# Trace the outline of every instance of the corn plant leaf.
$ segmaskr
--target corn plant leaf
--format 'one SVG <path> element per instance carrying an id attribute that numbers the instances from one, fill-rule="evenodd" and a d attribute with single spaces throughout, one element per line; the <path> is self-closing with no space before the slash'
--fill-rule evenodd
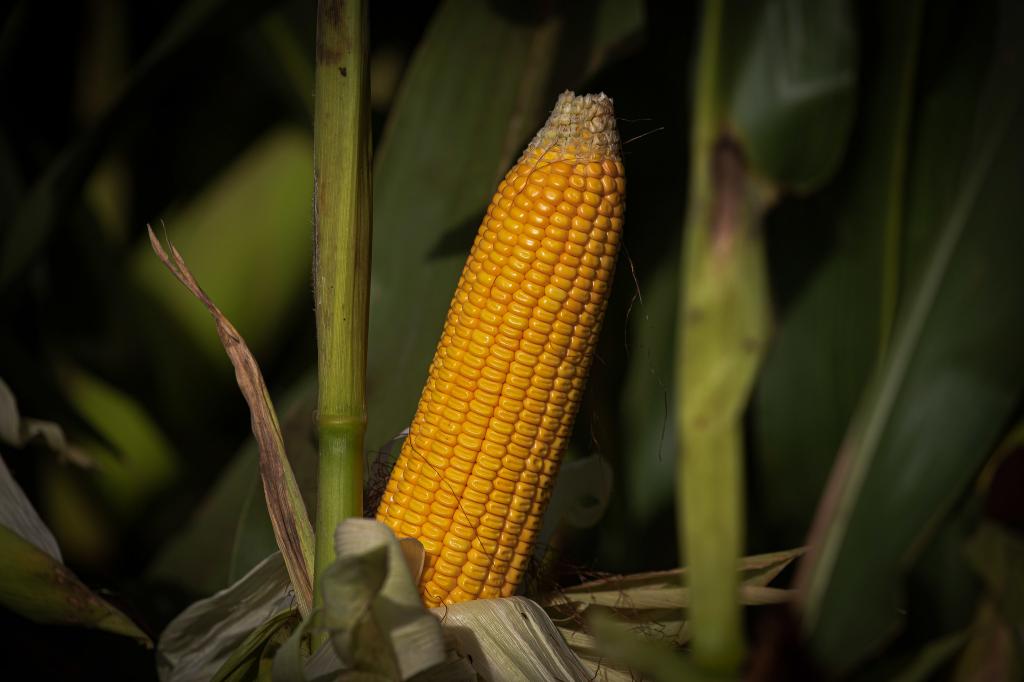
<path id="1" fill-rule="evenodd" d="M 857 61 L 856 32 L 849 0 L 765 0 L 754 7 L 744 2 L 727 3 L 724 34 L 730 45 L 723 53 L 727 61 L 721 86 L 727 117 L 756 171 L 782 186 L 808 191 L 829 179 L 842 159 L 854 113 Z"/>
<path id="2" fill-rule="evenodd" d="M 1024 210 L 1019 180 L 1024 164 L 1024 109 L 1020 105 L 1021 62 L 1003 58 L 1024 27 L 1024 8 L 1013 2 L 997 2 L 962 28 L 970 35 L 995 37 L 960 43 L 973 52 L 955 61 L 954 78 L 925 93 L 911 164 L 907 244 L 928 255 L 907 269 L 913 285 L 901 308 L 890 348 L 859 407 L 843 445 L 815 523 L 809 557 L 801 580 L 806 625 L 814 652 L 831 671 L 846 670 L 879 644 L 896 627 L 903 569 L 938 516 L 944 513 L 993 449 L 1019 402 L 1024 385 L 1024 358 L 1016 350 L 1024 344 L 1019 312 L 1024 306 L 1024 273 L 1017 262 L 1024 249 L 1024 235 L 1010 217 Z M 967 121 L 954 147 L 949 140 L 950 123 L 963 121 Z"/>
<path id="3" fill-rule="evenodd" d="M 0 526 L 6 528 L 59 563 L 64 562 L 57 542 L 51 531 L 42 520 L 34 507 L 13 477 L 2 457 L 0 457 Z"/>
<path id="4" fill-rule="evenodd" d="M 323 609 L 315 609 L 300 625 L 283 644 L 277 652 L 272 663 L 271 678 L 276 682 L 306 682 L 313 677 L 320 677 L 311 671 L 311 666 L 315 661 L 326 660 L 326 671 L 321 675 L 333 680 L 337 678 L 340 667 L 337 656 L 331 646 L 322 646 L 318 651 L 319 656 L 312 657 L 308 665 L 305 661 L 308 648 L 305 644 L 310 633 L 322 628 Z"/>
<path id="5" fill-rule="evenodd" d="M 85 439 L 80 447 L 96 464 L 92 479 L 103 500 L 123 519 L 131 519 L 158 494 L 167 490 L 180 472 L 177 453 L 152 416 L 131 396 L 76 367 L 67 367 L 62 374 L 62 384 L 69 402 L 107 444 Z"/>
<path id="6" fill-rule="evenodd" d="M 407 70 L 375 154 L 373 186 L 374 243 L 386 247 L 373 249 L 368 367 L 368 444 L 380 444 L 409 424 L 454 286 L 476 229 L 498 181 L 545 114 L 554 95 L 580 79 L 587 65 L 558 62 L 566 57 L 561 36 L 591 44 L 591 54 L 604 54 L 590 11 L 556 13 L 536 21 L 520 21 L 491 3 L 468 0 L 448 0 L 440 5 Z M 623 35 L 602 23 L 600 39 L 618 42 Z M 602 0 L 601 6 L 619 4 L 619 0 Z"/>
<path id="7" fill-rule="evenodd" d="M 155 40 L 134 68 L 120 92 L 92 129 L 88 130 L 62 151 L 29 189 L 15 211 L 9 227 L 0 238 L 0 291 L 21 274 L 50 237 L 72 198 L 77 195 L 86 179 L 110 143 L 128 122 L 140 103 L 161 93 L 159 87 L 166 87 L 166 81 L 156 77 L 167 72 L 177 59 L 190 54 L 185 48 L 199 41 L 222 38 L 225 26 L 249 21 L 257 10 L 269 4 L 264 0 L 258 3 L 223 0 L 192 0 L 183 5 L 161 35 Z"/>
<path id="8" fill-rule="evenodd" d="M 196 682 L 209 680 L 231 660 L 243 645 L 258 645 L 250 636 L 283 613 L 293 611 L 295 598 L 291 590 L 288 571 L 280 553 L 274 553 L 254 568 L 240 580 L 210 597 L 194 603 L 177 616 L 162 632 L 157 643 L 157 672 L 162 682 Z"/>
<path id="9" fill-rule="evenodd" d="M 933 679 L 943 666 L 957 654 L 964 646 L 968 638 L 968 632 L 955 632 L 926 644 L 918 653 L 910 663 L 893 678 L 893 682 L 926 682 Z"/>
<path id="10" fill-rule="evenodd" d="M 648 523 L 666 510 L 673 498 L 677 435 L 670 422 L 672 411 L 672 359 L 675 346 L 673 330 L 666 329 L 659 321 L 673 319 L 676 311 L 679 273 L 678 258 L 662 263 L 651 270 L 642 290 L 637 286 L 637 297 L 630 312 L 629 326 L 630 364 L 623 390 L 623 424 L 633 456 L 625 458 L 626 475 L 621 483 L 631 517 L 642 523 Z M 665 221 L 679 219 L 677 214 L 659 218 Z M 639 270 L 638 275 L 646 274 L 647 270 Z"/>
<path id="11" fill-rule="evenodd" d="M 264 557 L 276 549 L 276 541 L 259 490 L 259 454 L 255 445 L 245 445 L 225 467 L 219 478 L 182 528 L 165 540 L 146 572 L 151 580 L 175 585 L 199 596 L 209 595 L 230 585 L 238 576 L 232 577 L 232 557 L 235 543 L 227 540 L 233 537 L 247 540 L 254 546 L 246 549 L 265 548 Z M 240 531 L 251 507 L 262 507 L 263 524 L 256 530 Z M 251 569 L 249 564 L 241 574 Z"/>
<path id="12" fill-rule="evenodd" d="M 288 610 L 280 613 L 267 620 L 249 634 L 211 678 L 211 682 L 243 682 L 258 677 L 265 660 L 272 660 L 277 650 L 290 636 L 292 631 L 302 622 L 296 610 Z"/>
<path id="13" fill-rule="evenodd" d="M 761 483 L 758 490 L 787 492 L 752 496 L 754 534 L 766 535 L 782 546 L 803 541 L 834 456 L 878 354 L 891 325 L 901 279 L 899 246 L 903 238 L 908 144 L 922 16 L 922 2 L 882 3 L 865 3 L 864 42 L 874 47 L 864 57 L 859 86 L 859 111 L 846 161 L 835 183 L 805 200 L 789 202 L 768 216 L 766 233 L 774 296 L 781 316 L 751 406 L 754 440 L 752 476 Z"/>
<path id="14" fill-rule="evenodd" d="M 133 638 L 147 647 L 152 646 L 150 639 L 130 618 L 89 589 L 62 563 L 6 527 L 0 525 L 0 604 L 33 621 L 46 624 L 74 625 L 98 629 Z"/>
<path id="15" fill-rule="evenodd" d="M 244 336 L 255 353 L 262 354 L 272 350 L 288 320 L 308 294 L 311 251 L 309 229 L 312 176 L 311 136 L 305 130 L 290 127 L 274 129 L 256 140 L 195 197 L 179 209 L 168 212 L 164 219 L 168 236 L 182 252 L 189 254 L 189 266 L 214 301 Z M 131 258 L 131 278 L 134 284 L 167 311 L 215 367 L 223 351 L 219 341 L 204 312 L 168 278 L 149 252 L 148 244 L 140 243 Z"/>
<path id="16" fill-rule="evenodd" d="M 133 638 L 148 647 L 152 646 L 150 638 L 125 614 L 89 589 L 63 563 L 56 541 L 0 458 L 0 605 L 38 623 L 73 625 L 103 630 Z"/>
<path id="17" fill-rule="evenodd" d="M 252 418 L 252 429 L 260 449 L 260 471 L 269 512 L 277 541 L 294 588 L 300 611 L 308 615 L 312 604 L 312 574 L 314 543 L 313 532 L 303 500 L 285 452 L 280 426 L 259 367 L 241 336 L 200 287 L 177 250 L 172 245 L 169 257 L 151 229 L 149 234 L 152 247 L 159 258 L 183 285 L 206 306 L 213 318 L 226 352 L 235 368 L 237 382 L 249 406 Z"/>

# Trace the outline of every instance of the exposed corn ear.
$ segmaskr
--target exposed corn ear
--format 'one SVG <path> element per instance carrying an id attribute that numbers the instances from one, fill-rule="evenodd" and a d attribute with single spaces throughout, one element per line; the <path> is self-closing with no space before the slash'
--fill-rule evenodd
<path id="1" fill-rule="evenodd" d="M 427 552 L 421 584 L 422 596 L 428 605 L 513 595 L 525 570 L 577 412 L 598 337 L 620 242 L 624 208 L 625 180 L 611 98 L 603 94 L 580 96 L 563 92 L 549 118 L 500 185 L 489 206 L 460 279 L 412 426 L 376 514 L 400 536 L 418 538 Z"/>

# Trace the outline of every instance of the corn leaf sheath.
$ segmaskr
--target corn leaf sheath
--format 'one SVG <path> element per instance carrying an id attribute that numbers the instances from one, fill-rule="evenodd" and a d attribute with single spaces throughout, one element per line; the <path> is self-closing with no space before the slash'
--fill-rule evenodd
<path id="1" fill-rule="evenodd" d="M 431 605 L 514 594 L 525 570 L 584 389 L 611 284 L 623 223 L 625 180 L 611 98 L 602 95 L 575 96 L 570 91 L 561 95 L 550 117 L 497 188 L 460 278 L 414 419 L 376 515 L 399 535 L 419 539 L 427 553 L 421 584 L 423 599 Z"/>

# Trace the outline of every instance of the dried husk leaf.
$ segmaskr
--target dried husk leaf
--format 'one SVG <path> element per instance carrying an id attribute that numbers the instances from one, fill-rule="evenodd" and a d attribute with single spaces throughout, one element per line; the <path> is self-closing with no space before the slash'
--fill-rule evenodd
<path id="1" fill-rule="evenodd" d="M 225 350 L 235 370 L 237 383 L 250 409 L 253 433 L 259 446 L 261 476 L 273 529 L 293 586 L 300 611 L 305 617 L 312 608 L 314 534 L 301 494 L 285 452 L 282 434 L 272 402 L 258 364 L 239 333 L 201 288 L 175 247 L 170 244 L 171 256 L 167 253 L 149 227 L 150 244 L 158 257 L 171 272 L 210 312 Z"/>

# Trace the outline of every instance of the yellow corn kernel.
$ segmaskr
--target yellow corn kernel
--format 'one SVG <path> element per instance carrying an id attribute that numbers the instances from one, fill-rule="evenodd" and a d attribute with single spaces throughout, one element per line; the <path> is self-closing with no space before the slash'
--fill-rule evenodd
<path id="1" fill-rule="evenodd" d="M 421 539 L 427 552 L 420 593 L 428 606 L 514 594 L 528 563 L 558 466 L 574 421 L 598 337 L 619 244 L 624 209 L 625 179 L 611 99 L 602 94 L 579 96 L 567 91 L 560 96 L 550 117 L 499 186 L 487 210 L 451 304 L 418 409 L 378 509 L 377 518 L 403 536 Z"/>

